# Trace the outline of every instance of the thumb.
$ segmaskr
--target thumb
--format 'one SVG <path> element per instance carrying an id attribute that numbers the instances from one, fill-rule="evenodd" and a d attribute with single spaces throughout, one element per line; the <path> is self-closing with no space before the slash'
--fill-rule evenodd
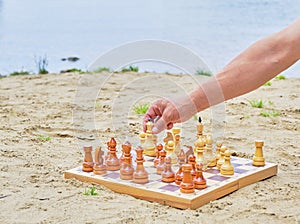
<path id="1" fill-rule="evenodd" d="M 153 134 L 157 134 L 166 129 L 167 128 L 167 124 L 163 118 L 162 117 L 156 121 L 153 128 L 152 129 Z"/>

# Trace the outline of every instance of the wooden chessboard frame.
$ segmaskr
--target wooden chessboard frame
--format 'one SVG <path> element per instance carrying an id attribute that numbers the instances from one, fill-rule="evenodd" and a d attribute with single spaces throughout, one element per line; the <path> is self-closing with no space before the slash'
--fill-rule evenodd
<path id="1" fill-rule="evenodd" d="M 227 176 L 219 174 L 216 168 L 210 169 L 210 170 L 216 177 L 226 179 L 225 181 L 209 184 L 209 179 L 207 189 L 195 190 L 195 193 L 189 194 L 178 193 L 178 189 L 175 193 L 167 190 L 165 191 L 151 186 L 153 183 L 172 188 L 179 187 L 174 183 L 170 184 L 164 183 L 159 179 L 157 179 L 151 183 L 145 184 L 138 184 L 128 181 L 121 180 L 117 175 L 119 175 L 119 171 L 107 171 L 110 176 L 114 176 L 114 179 L 107 177 L 104 175 L 96 175 L 92 173 L 83 172 L 81 166 L 69 170 L 64 173 L 65 179 L 74 178 L 81 181 L 98 184 L 102 185 L 118 193 L 127 194 L 137 198 L 170 206 L 182 209 L 196 209 L 209 202 L 215 200 L 251 184 L 270 177 L 276 175 L 278 168 L 276 164 L 266 163 L 265 166 L 259 167 L 252 166 L 252 160 L 236 157 L 232 157 L 233 160 L 242 161 L 244 167 L 249 168 L 246 173 L 236 173 L 232 176 Z M 152 174 L 147 170 L 150 169 L 155 170 L 152 164 L 152 160 L 148 158 L 144 164 L 145 168 L 149 173 L 149 177 L 150 183 Z M 208 180 L 206 177 L 209 173 L 204 172 L 204 177 Z M 177 171 L 175 167 L 172 170 Z"/>

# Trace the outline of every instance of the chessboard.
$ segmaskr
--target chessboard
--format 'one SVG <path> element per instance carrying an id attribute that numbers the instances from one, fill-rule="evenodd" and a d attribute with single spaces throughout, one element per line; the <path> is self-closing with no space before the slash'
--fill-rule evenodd
<path id="1" fill-rule="evenodd" d="M 277 166 L 278 165 L 266 162 L 264 166 L 259 167 L 251 165 L 253 160 L 231 156 L 231 162 L 234 167 L 234 175 L 222 175 L 215 167 L 206 169 L 203 173 L 203 175 L 207 182 L 207 187 L 204 189 L 195 189 L 195 193 L 186 194 L 180 192 L 180 187 L 174 183 L 166 183 L 162 182 L 161 175 L 156 174 L 156 169 L 153 165 L 153 157 L 144 156 L 145 160 L 144 165 L 145 169 L 149 174 L 149 182 L 145 184 L 139 184 L 135 183 L 131 180 L 124 180 L 120 179 L 120 171 L 107 171 L 107 173 L 103 175 L 96 175 L 92 172 L 82 172 L 82 166 L 80 166 L 69 170 L 64 173 L 64 178 L 74 178 L 83 181 L 102 185 L 116 192 L 130 195 L 137 198 L 170 206 L 182 209 L 196 209 L 205 204 L 229 194 L 241 188 L 264 179 L 268 178 L 277 174 Z M 175 173 L 178 168 L 175 164 L 172 168 Z"/>

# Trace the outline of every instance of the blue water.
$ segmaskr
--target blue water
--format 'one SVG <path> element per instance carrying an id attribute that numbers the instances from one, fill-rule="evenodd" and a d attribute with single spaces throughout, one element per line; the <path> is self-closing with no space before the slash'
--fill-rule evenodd
<path id="1" fill-rule="evenodd" d="M 152 39 L 167 40 L 178 43 L 192 50 L 207 62 L 214 72 L 218 71 L 240 52 L 256 40 L 283 28 L 297 18 L 300 14 L 300 0 L 253 0 L 249 1 L 241 0 L 190 0 L 185 2 L 176 0 L 129 1 L 73 0 L 0 0 L 0 74 L 4 75 L 19 70 L 27 70 L 31 72 L 37 72 L 37 67 L 35 63 L 35 57 L 46 56 L 49 62 L 47 69 L 52 72 L 56 72 L 73 67 L 84 69 L 100 55 L 111 49 L 128 42 L 144 39 Z M 300 77 L 300 66 L 299 62 L 283 74 L 289 76 Z M 141 64 L 140 68 L 150 71 L 159 69 L 168 71 L 168 68 L 156 67 L 152 64 Z M 81 59 L 74 63 L 64 61 L 60 58 L 76 56 Z"/>

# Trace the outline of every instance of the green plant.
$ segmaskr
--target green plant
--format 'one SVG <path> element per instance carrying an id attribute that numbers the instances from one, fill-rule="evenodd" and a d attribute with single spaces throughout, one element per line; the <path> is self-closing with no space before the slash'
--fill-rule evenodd
<path id="1" fill-rule="evenodd" d="M 51 139 L 51 137 L 50 136 L 38 135 L 38 140 L 43 141 L 50 141 Z"/>
<path id="2" fill-rule="evenodd" d="M 48 61 L 47 56 L 45 56 L 43 57 L 35 58 L 35 62 L 38 68 L 38 74 L 47 74 L 49 73 L 46 68 L 48 65 Z"/>
<path id="3" fill-rule="evenodd" d="M 95 103 L 95 108 L 97 108 L 97 109 L 101 107 L 101 104 L 98 102 Z"/>
<path id="4" fill-rule="evenodd" d="M 285 80 L 287 78 L 283 75 L 278 75 L 274 78 L 277 80 Z"/>
<path id="5" fill-rule="evenodd" d="M 128 71 L 138 72 L 139 70 L 138 66 L 131 66 L 130 64 L 129 68 L 122 68 L 121 72 L 130 72 Z"/>
<path id="6" fill-rule="evenodd" d="M 86 189 L 85 187 L 84 195 L 89 196 L 89 195 L 93 196 L 98 195 L 98 192 L 97 192 L 95 187 L 94 186 L 89 189 Z"/>
<path id="7" fill-rule="evenodd" d="M 266 82 L 263 86 L 271 86 L 272 82 L 271 84 L 271 81 Z"/>
<path id="8" fill-rule="evenodd" d="M 260 100 L 253 100 L 249 101 L 249 102 L 252 107 L 259 108 L 263 108 L 264 104 L 263 106 L 263 102 L 260 98 Z"/>
<path id="9" fill-rule="evenodd" d="M 214 75 L 210 72 L 202 70 L 197 70 L 196 73 L 197 75 L 208 76 L 212 76 Z"/>
<path id="10" fill-rule="evenodd" d="M 260 113 L 261 116 L 266 117 L 276 117 L 280 115 L 280 112 L 274 112 L 276 111 L 270 112 L 268 112 L 264 111 Z"/>
<path id="11" fill-rule="evenodd" d="M 141 104 L 134 106 L 134 107 L 133 109 L 136 114 L 141 115 L 139 114 L 144 114 L 146 113 L 150 106 L 150 104 L 148 103 L 143 103 L 145 104 Z"/>
<path id="12" fill-rule="evenodd" d="M 100 67 L 94 71 L 96 72 L 94 73 L 101 73 L 105 71 L 108 72 L 110 72 L 110 68 L 106 67 Z"/>
<path id="13" fill-rule="evenodd" d="M 27 71 L 22 71 L 24 70 L 20 71 L 16 71 L 9 74 L 11 76 L 25 75 L 29 75 L 30 73 Z"/>

